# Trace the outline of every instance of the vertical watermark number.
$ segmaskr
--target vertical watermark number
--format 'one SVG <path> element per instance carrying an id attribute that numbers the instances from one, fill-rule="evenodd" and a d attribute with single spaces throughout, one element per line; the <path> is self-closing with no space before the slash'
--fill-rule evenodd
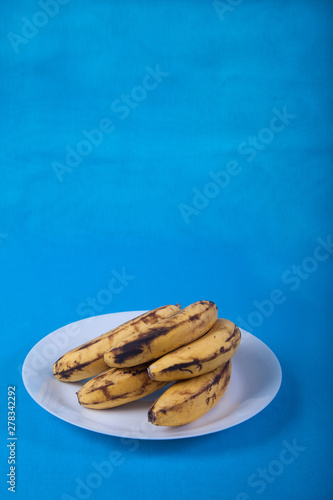
<path id="1" fill-rule="evenodd" d="M 6 477 L 7 477 L 8 490 L 12 492 L 16 492 L 16 443 L 17 439 L 16 434 L 16 386 L 8 386 L 8 438 L 7 436 L 8 460 L 9 470 Z"/>

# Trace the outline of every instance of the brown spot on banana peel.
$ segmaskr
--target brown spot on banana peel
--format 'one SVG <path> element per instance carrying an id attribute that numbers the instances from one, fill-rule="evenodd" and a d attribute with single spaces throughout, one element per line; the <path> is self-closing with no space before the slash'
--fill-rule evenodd
<path id="1" fill-rule="evenodd" d="M 194 359 L 188 362 L 178 363 L 168 367 L 162 369 L 161 372 L 166 372 L 179 371 L 177 370 L 183 371 L 187 371 L 193 374 L 193 371 L 189 368 L 191 367 L 195 367 L 195 366 L 199 368 L 199 372 L 202 368 L 202 362 L 207 360 L 201 360 L 201 362 L 200 363 L 198 359 Z"/>
<path id="2" fill-rule="evenodd" d="M 156 313 L 152 313 L 149 318 L 144 318 L 142 321 L 146 324 L 148 325 L 151 324 L 150 319 L 155 319 L 156 321 L 158 320 L 157 315 Z"/>
<path id="3" fill-rule="evenodd" d="M 133 392 L 127 392 L 122 394 L 111 396 L 107 393 L 105 401 L 101 401 L 100 399 L 96 401 L 89 402 L 87 406 L 92 406 L 96 405 L 101 404 L 108 401 L 115 401 L 128 398 L 129 395 L 131 399 L 122 403 L 116 406 L 120 406 L 121 404 L 125 404 L 138 400 L 146 395 L 146 385 L 141 388 Z M 160 385 L 154 390 L 157 390 L 167 384 L 165 383 L 160 383 Z M 85 407 L 85 404 L 81 402 L 79 397 L 78 395 L 78 400 L 81 405 Z M 112 407 L 108 408 L 96 408 L 99 409 L 112 409 Z"/>
<path id="4" fill-rule="evenodd" d="M 156 416 L 154 412 L 152 407 L 151 407 L 148 412 L 148 422 L 149 422 L 153 424 L 156 420 Z"/>
<path id="5" fill-rule="evenodd" d="M 98 356 L 93 359 L 92 359 L 85 363 L 79 363 L 78 361 L 74 362 L 74 366 L 64 370 L 58 371 L 57 370 L 57 364 L 61 359 L 60 357 L 55 364 L 53 371 L 54 374 L 57 378 L 66 379 L 70 378 L 74 373 L 77 373 L 81 371 L 87 366 L 92 364 L 92 363 L 100 360 L 104 363 L 106 368 L 108 367 L 104 362 L 104 357 L 103 359 L 104 354 L 103 354 L 99 356 Z"/>
<path id="6" fill-rule="evenodd" d="M 112 382 L 104 386 L 99 386 L 101 387 L 95 386 L 94 388 L 94 386 L 89 389 L 89 394 L 93 393 L 94 392 L 99 390 L 103 392 L 104 394 L 104 395 L 108 396 L 108 392 L 107 391 L 108 387 L 112 386 L 115 384 Z"/>
<path id="7" fill-rule="evenodd" d="M 213 395 L 206 398 L 205 402 L 208 406 L 210 404 L 212 407 L 216 399 L 216 394 L 213 394 Z"/>
<path id="8" fill-rule="evenodd" d="M 229 370 L 229 366 L 232 362 L 230 360 L 225 363 L 223 368 L 221 372 L 215 375 L 214 379 L 213 380 L 209 385 L 204 387 L 198 392 L 190 397 L 189 399 L 194 399 L 208 389 L 211 390 L 213 386 L 218 384 L 220 382 L 221 378 L 225 376 L 226 372 Z M 225 387 L 227 382 L 229 382 L 231 374 L 229 374 L 226 378 L 226 379 L 223 385 L 223 389 Z"/>
<path id="9" fill-rule="evenodd" d="M 144 366 L 146 367 L 134 370 L 127 370 L 122 373 L 126 374 L 124 373 L 130 373 L 134 378 L 136 374 L 137 375 L 138 375 L 143 372 L 147 370 L 145 369 L 148 367 Z"/>
<path id="10" fill-rule="evenodd" d="M 237 337 L 237 342 L 240 337 L 241 337 L 241 333 L 238 327 L 235 325 L 234 329 L 232 333 L 225 341 L 225 342 L 229 342 L 232 338 Z"/>
<path id="11" fill-rule="evenodd" d="M 216 306 L 216 305 L 213 301 L 201 300 L 197 302 L 203 305 Z"/>
<path id="12" fill-rule="evenodd" d="M 89 393 L 91 393 L 98 390 L 102 390 L 104 393 L 104 389 L 117 384 L 117 382 L 106 380 L 104 385 L 99 385 L 100 381 L 104 382 L 104 378 L 111 372 L 111 374 L 115 373 L 118 369 L 110 369 L 95 377 L 91 381 L 93 383 L 89 389 Z M 146 372 L 148 366 L 148 363 L 143 364 L 138 366 L 125 369 L 120 369 L 123 376 L 124 375 L 130 375 L 134 376 L 134 377 L 138 375 Z"/>
<path id="13" fill-rule="evenodd" d="M 119 399 L 128 397 L 129 393 L 129 392 L 117 395 L 110 396 L 110 395 L 107 390 L 109 388 L 105 387 L 101 387 L 94 390 L 99 390 L 104 394 L 105 398 L 105 400 L 101 400 L 100 397 L 98 400 L 89 402 L 88 404 L 89 406 L 101 404 L 108 401 L 114 401 Z M 85 406 L 85 403 L 82 403 L 78 394 L 78 399 L 79 403 L 83 406 Z M 95 391 L 91 391 L 89 392 L 93 392 Z M 132 395 L 134 396 L 134 392 Z"/>
<path id="14" fill-rule="evenodd" d="M 105 367 L 101 368 L 101 372 L 103 368 L 110 369 L 110 367 L 104 363 L 104 354 L 100 356 L 99 356 L 92 361 L 91 361 L 84 363 L 75 362 L 75 363 L 80 365 L 78 367 L 74 366 L 68 369 L 69 370 L 64 370 L 57 372 L 53 372 L 57 378 L 60 377 L 65 379 L 68 378 L 74 374 L 74 373 L 79 372 L 88 365 L 91 365 L 93 361 L 94 362 L 99 361 L 97 360 L 103 361 L 103 365 L 105 365 Z M 145 365 L 145 366 L 139 369 L 137 368 L 133 371 L 127 371 L 123 373 L 130 373 L 134 376 L 141 373 L 145 370 L 147 365 Z"/>
<path id="15" fill-rule="evenodd" d="M 106 386 L 99 388 L 102 392 L 106 399 L 110 398 L 109 397 L 109 393 L 108 388 L 111 384 L 107 385 L 109 386 Z"/>
<path id="16" fill-rule="evenodd" d="M 148 422 L 152 423 L 153 424 L 157 419 L 157 417 L 153 409 L 154 405 L 152 405 L 148 411 Z M 164 416 L 167 412 L 167 410 L 162 408 L 158 410 L 160 411 L 159 412 L 164 414 Z"/>
<path id="17" fill-rule="evenodd" d="M 220 354 L 224 354 L 234 349 L 236 349 L 235 348 L 239 342 L 239 338 L 235 339 L 234 340 L 227 348 L 222 346 L 219 351 Z"/>
<path id="18" fill-rule="evenodd" d="M 199 320 L 200 318 L 199 314 L 195 314 L 197 315 L 191 315 L 193 316 L 189 317 L 189 321 L 191 322 L 195 320 Z"/>

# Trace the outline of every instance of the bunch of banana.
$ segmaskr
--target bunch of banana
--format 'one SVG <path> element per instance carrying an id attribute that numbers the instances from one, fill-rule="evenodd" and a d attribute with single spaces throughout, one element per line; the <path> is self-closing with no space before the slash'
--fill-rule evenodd
<path id="1" fill-rule="evenodd" d="M 68 352 L 55 362 L 53 366 L 53 373 L 55 377 L 62 381 L 71 382 L 79 381 L 96 375 L 109 368 L 105 362 L 103 357 L 105 352 L 115 345 L 117 345 L 124 339 L 138 332 L 144 331 L 148 327 L 156 323 L 177 313 L 180 309 L 180 305 L 166 305 L 153 310 L 141 315 L 94 339 Z"/>
<path id="2" fill-rule="evenodd" d="M 60 358 L 54 365 L 54 375 L 62 381 L 76 381 L 89 377 L 93 377 L 81 387 L 77 394 L 79 403 L 84 407 L 96 409 L 112 408 L 139 399 L 156 391 L 170 382 L 174 382 L 154 403 L 148 411 L 148 420 L 155 425 L 174 426 L 183 425 L 194 421 L 212 409 L 222 397 L 228 386 L 231 375 L 231 359 L 237 350 L 241 339 L 241 333 L 235 324 L 226 319 L 218 319 L 218 312 L 216 304 L 210 301 L 198 301 L 181 310 L 179 306 L 168 305 L 146 313 L 71 351 Z"/>

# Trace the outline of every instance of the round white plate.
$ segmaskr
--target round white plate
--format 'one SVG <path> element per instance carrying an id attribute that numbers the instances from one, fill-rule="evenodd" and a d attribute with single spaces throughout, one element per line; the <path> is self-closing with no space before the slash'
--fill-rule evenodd
<path id="1" fill-rule="evenodd" d="M 65 383 L 55 379 L 52 373 L 52 364 L 65 352 L 145 312 L 144 310 L 107 314 L 81 320 L 59 329 L 48 335 L 35 345 L 26 357 L 22 371 L 23 381 L 28 392 L 39 405 L 52 414 L 74 425 L 97 432 L 113 436 L 156 440 L 184 438 L 204 435 L 223 430 L 236 425 L 252 417 L 265 408 L 270 403 L 277 393 L 281 384 L 282 374 L 279 362 L 273 352 L 260 340 L 248 332 L 241 330 L 242 336 L 241 344 L 233 358 L 231 379 L 228 389 L 219 403 L 205 415 L 193 423 L 177 427 L 157 427 L 148 422 L 147 413 L 150 406 L 165 389 L 159 391 L 138 401 L 108 410 L 96 410 L 84 408 L 78 404 L 76 393 L 83 383 Z"/>

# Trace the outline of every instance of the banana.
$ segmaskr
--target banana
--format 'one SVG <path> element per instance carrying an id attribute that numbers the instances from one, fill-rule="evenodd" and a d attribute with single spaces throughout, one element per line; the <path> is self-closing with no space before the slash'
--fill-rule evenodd
<path id="1" fill-rule="evenodd" d="M 152 424 L 160 426 L 176 426 L 188 424 L 196 420 L 205 414 L 217 404 L 225 393 L 231 378 L 231 360 L 210 372 L 191 379 L 176 382 L 161 395 L 150 408 L 148 412 L 148 419 Z"/>
<path id="2" fill-rule="evenodd" d="M 160 381 L 173 381 L 191 378 L 210 372 L 219 366 L 227 362 L 235 353 L 240 343 L 241 337 L 240 331 L 236 325 L 227 319 L 217 319 L 212 328 L 204 335 L 197 340 L 189 344 L 171 352 L 158 359 L 148 367 L 148 372 L 152 379 Z"/>
<path id="3" fill-rule="evenodd" d="M 179 312 L 180 305 L 166 305 L 150 311 L 133 319 L 102 335 L 66 353 L 55 362 L 53 366 L 53 373 L 56 378 L 62 381 L 71 382 L 82 380 L 86 378 L 94 376 L 109 368 L 104 361 L 103 357 L 104 353 L 117 343 L 121 342 L 122 340 L 131 335 L 143 331 L 152 325 Z"/>
<path id="4" fill-rule="evenodd" d="M 171 317 L 163 320 L 144 331 L 136 333 L 130 337 L 128 337 L 104 354 L 104 360 L 106 364 L 112 367 L 125 367 L 134 366 L 154 360 L 175 349 L 193 341 L 205 334 L 213 325 L 217 318 L 217 307 L 212 301 L 199 301 L 188 306 Z"/>
<path id="5" fill-rule="evenodd" d="M 77 394 L 78 400 L 81 405 L 87 408 L 98 409 L 104 409 L 111 408 L 125 404 L 134 401 L 152 393 L 167 384 L 166 383 L 153 381 L 149 376 L 147 370 L 147 364 L 139 366 L 123 369 L 112 368 L 86 382 L 80 389 Z"/>

